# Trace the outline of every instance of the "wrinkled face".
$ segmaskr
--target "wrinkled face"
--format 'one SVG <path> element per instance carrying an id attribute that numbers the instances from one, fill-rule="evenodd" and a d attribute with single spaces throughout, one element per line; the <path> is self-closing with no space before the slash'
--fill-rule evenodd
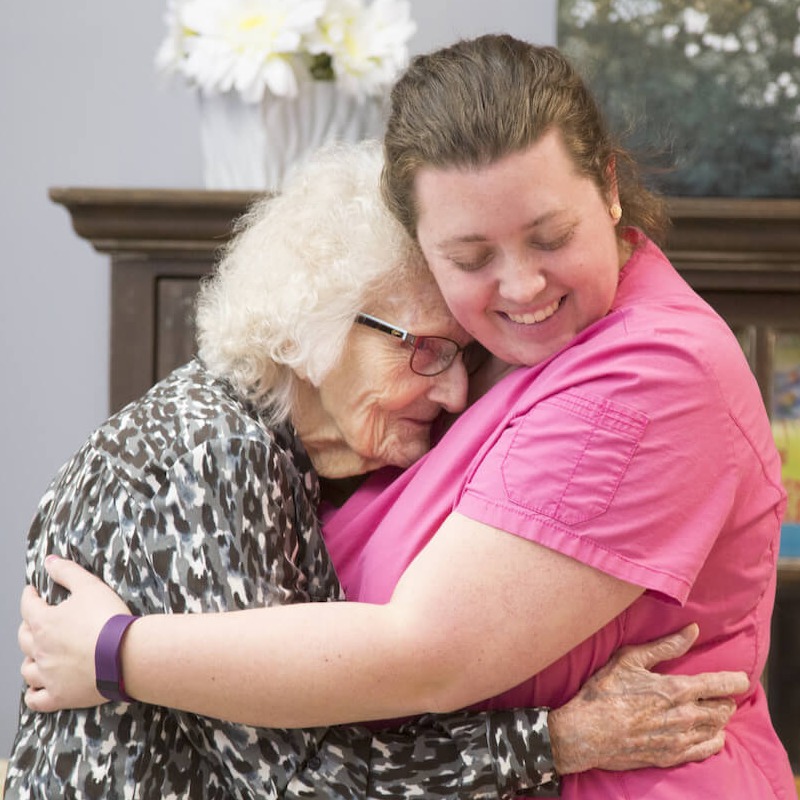
<path id="1" fill-rule="evenodd" d="M 430 449 L 431 424 L 442 410 L 455 413 L 464 409 L 467 392 L 467 375 L 460 355 L 448 369 L 436 376 L 426 377 L 414 373 L 409 365 L 412 348 L 388 334 L 356 324 L 350 334 L 343 358 L 321 383 L 319 389 L 322 406 L 333 420 L 350 449 L 363 458 L 365 471 L 388 465 L 406 467 L 415 462 Z M 471 340 L 451 315 L 433 281 L 427 281 L 403 292 L 406 298 L 394 302 L 378 298 L 361 310 L 417 335 L 438 336 L 454 339 L 462 347 Z"/>
<path id="2" fill-rule="evenodd" d="M 414 182 L 419 212 L 417 234 L 423 252 L 451 311 L 462 326 L 496 356 L 514 365 L 535 365 L 561 349 L 579 332 L 609 312 L 616 290 L 622 258 L 608 206 L 618 200 L 615 189 L 612 196 L 605 198 L 591 180 L 577 173 L 558 132 L 550 130 L 529 148 L 481 168 L 422 169 Z"/>

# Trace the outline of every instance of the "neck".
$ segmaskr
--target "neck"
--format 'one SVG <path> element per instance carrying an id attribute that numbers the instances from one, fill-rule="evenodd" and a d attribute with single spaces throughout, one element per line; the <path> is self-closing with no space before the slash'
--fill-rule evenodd
<path id="1" fill-rule="evenodd" d="M 292 415 L 292 423 L 318 474 L 326 478 L 337 479 L 362 474 L 372 468 L 362 457 L 350 448 L 336 423 L 323 406 L 318 388 L 306 381 L 298 380 Z"/>
<path id="2" fill-rule="evenodd" d="M 469 406 L 481 397 L 497 383 L 513 371 L 518 368 L 518 365 L 509 364 L 492 355 L 490 355 L 477 371 L 470 376 L 468 402 Z"/>
<path id="3" fill-rule="evenodd" d="M 637 239 L 630 237 L 636 234 L 630 228 L 622 231 L 622 235 L 617 237 L 617 243 L 619 267 L 621 272 L 630 258 L 636 248 Z"/>

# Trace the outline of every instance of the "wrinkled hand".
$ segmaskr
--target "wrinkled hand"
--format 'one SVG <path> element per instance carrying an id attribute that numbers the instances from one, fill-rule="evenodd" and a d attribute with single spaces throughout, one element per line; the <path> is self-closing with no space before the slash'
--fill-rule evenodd
<path id="1" fill-rule="evenodd" d="M 45 560 L 45 568 L 52 579 L 70 592 L 71 596 L 59 605 L 49 606 L 31 586 L 25 586 L 20 603 L 22 619 L 18 632 L 18 643 L 24 655 L 21 673 L 28 687 L 25 693 L 25 703 L 31 710 L 45 712 L 98 705 L 107 701 L 96 690 L 94 657 L 95 645 L 100 631 L 107 620 L 116 613 L 130 613 L 122 600 L 102 581 L 73 562 L 51 556 Z"/>
<path id="2" fill-rule="evenodd" d="M 731 696 L 745 692 L 750 685 L 747 676 L 740 672 L 707 673 L 694 676 L 662 675 L 648 671 L 658 662 L 679 657 L 688 651 L 700 632 L 695 624 L 681 631 L 648 644 L 623 648 L 587 682 L 570 702 L 549 714 L 549 723 L 557 769 L 563 775 L 590 769 L 625 770 L 647 767 L 668 767 L 691 761 L 700 761 L 719 751 L 725 742 L 724 728 L 737 706 Z"/>

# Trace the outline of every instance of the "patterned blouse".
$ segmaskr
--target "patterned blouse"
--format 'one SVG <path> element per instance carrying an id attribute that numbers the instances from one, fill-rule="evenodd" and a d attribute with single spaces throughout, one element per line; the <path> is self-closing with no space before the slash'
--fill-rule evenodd
<path id="1" fill-rule="evenodd" d="M 316 513 L 320 487 L 309 458 L 290 426 L 270 427 L 223 382 L 211 376 L 197 359 L 177 370 L 102 425 L 60 471 L 42 499 L 28 537 L 27 578 L 50 603 L 62 600 L 67 593 L 47 579 L 42 560 L 50 552 L 78 561 L 116 588 L 135 614 L 208 612 L 344 598 L 320 534 Z M 109 703 L 93 708 L 37 715 L 21 704 L 19 726 L 8 766 L 5 800 L 119 798 L 261 798 L 506 798 L 518 795 L 558 796 L 558 779 L 553 769 L 544 710 L 428 715 L 396 729 L 377 731 L 356 724 L 310 729 L 265 729 L 230 723 L 153 705 Z"/>

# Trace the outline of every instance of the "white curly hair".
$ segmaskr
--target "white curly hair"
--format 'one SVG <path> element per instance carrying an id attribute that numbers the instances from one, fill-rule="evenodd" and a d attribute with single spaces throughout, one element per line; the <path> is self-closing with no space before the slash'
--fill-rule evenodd
<path id="1" fill-rule="evenodd" d="M 257 406 L 274 423 L 290 416 L 296 381 L 302 377 L 317 386 L 339 359 L 357 314 L 378 297 L 384 302 L 397 292 L 431 278 L 418 247 L 387 210 L 380 196 L 381 145 L 373 140 L 354 145 L 337 144 L 323 148 L 290 176 L 279 196 L 261 198 L 237 221 L 232 239 L 223 252 L 213 276 L 203 282 L 198 296 L 196 317 L 199 356 L 211 372 L 228 380 L 239 394 Z"/>

